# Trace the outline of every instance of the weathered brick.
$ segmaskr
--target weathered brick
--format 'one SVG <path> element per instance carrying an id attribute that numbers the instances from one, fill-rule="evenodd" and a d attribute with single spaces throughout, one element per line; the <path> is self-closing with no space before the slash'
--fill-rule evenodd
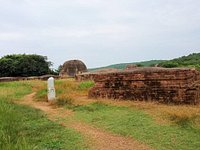
<path id="1" fill-rule="evenodd" d="M 123 99 L 135 100 L 146 101 L 157 101 L 163 103 L 188 104 L 196 104 L 200 102 L 200 72 L 194 69 L 182 68 L 177 69 L 155 68 L 134 68 L 136 69 L 126 71 L 107 73 L 91 74 L 87 74 L 87 78 L 93 79 L 96 83 L 94 87 L 89 91 L 89 97 L 100 98 Z M 84 79 L 84 75 L 80 78 Z"/>

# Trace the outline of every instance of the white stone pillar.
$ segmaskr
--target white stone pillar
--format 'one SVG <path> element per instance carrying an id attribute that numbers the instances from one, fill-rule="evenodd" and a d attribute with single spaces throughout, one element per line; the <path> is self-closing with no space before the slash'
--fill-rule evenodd
<path id="1" fill-rule="evenodd" d="M 47 89 L 48 87 L 48 101 L 52 101 L 56 99 L 56 94 L 54 84 L 54 78 L 52 77 L 51 76 L 48 80 L 47 87 L 48 85 Z"/>

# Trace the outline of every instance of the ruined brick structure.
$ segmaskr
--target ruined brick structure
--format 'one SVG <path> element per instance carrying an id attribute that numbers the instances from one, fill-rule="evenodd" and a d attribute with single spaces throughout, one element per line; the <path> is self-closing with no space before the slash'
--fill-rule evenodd
<path id="1" fill-rule="evenodd" d="M 39 76 L 25 77 L 2 77 L 0 78 L 0 82 L 9 82 L 16 81 L 31 80 L 42 80 L 46 81 L 48 78 L 53 77 L 55 79 L 60 79 L 60 77 L 56 75 L 42 75 L 44 76 Z"/>
<path id="2" fill-rule="evenodd" d="M 80 60 L 68 60 L 70 61 L 66 61 L 63 65 L 61 70 L 59 74 L 60 77 L 75 77 L 75 75 L 83 72 L 87 72 L 87 68 L 85 64 Z"/>
<path id="3" fill-rule="evenodd" d="M 175 69 L 156 68 L 138 68 L 131 70 L 119 72 L 105 73 L 97 74 L 93 74 L 93 78 L 95 82 L 95 86 L 89 91 L 89 97 L 98 98 L 126 99 L 130 100 L 151 101 L 157 101 L 163 103 L 186 104 L 196 104 L 200 102 L 200 72 L 194 69 L 183 68 Z"/>
<path id="4" fill-rule="evenodd" d="M 101 69 L 89 72 L 87 72 L 79 74 L 76 75 L 75 78 L 77 81 L 82 81 L 93 80 L 97 77 L 94 77 L 99 74 L 106 73 L 119 72 L 120 70 L 119 69 L 111 68 L 104 68 L 106 69 Z"/>

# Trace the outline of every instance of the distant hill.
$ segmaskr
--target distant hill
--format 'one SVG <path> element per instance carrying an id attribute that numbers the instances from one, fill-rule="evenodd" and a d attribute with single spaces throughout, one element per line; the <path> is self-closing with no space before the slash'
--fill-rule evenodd
<path id="1" fill-rule="evenodd" d="M 88 70 L 91 71 L 102 69 L 113 68 L 120 69 L 124 69 L 127 65 L 131 64 L 135 64 L 139 66 L 150 67 L 148 66 L 153 66 L 157 64 L 162 67 L 168 68 L 183 67 L 194 67 L 200 70 L 200 53 L 194 53 L 187 56 L 184 56 L 170 60 L 154 60 L 138 62 L 126 63 L 115 64 L 103 67 L 96 68 L 92 68 Z"/>
<path id="2" fill-rule="evenodd" d="M 135 64 L 139 66 L 146 66 L 144 67 L 152 66 L 157 64 L 161 64 L 159 63 L 163 62 L 167 60 L 151 60 L 149 61 L 135 62 L 129 63 L 125 63 L 115 64 L 103 67 L 96 68 L 92 68 L 88 70 L 91 71 L 92 71 L 100 69 L 114 68 L 119 69 L 124 69 L 127 65 L 131 64 Z"/>
<path id="3" fill-rule="evenodd" d="M 198 69 L 199 71 L 200 69 L 200 53 L 195 53 L 191 54 L 187 56 L 183 56 L 179 58 L 177 58 L 170 60 L 159 63 L 159 66 L 168 68 L 181 67 L 194 67 Z"/>

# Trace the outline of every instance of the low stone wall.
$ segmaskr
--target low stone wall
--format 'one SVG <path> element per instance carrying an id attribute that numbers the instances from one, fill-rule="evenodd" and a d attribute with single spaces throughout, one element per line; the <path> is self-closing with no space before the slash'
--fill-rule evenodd
<path id="1" fill-rule="evenodd" d="M 0 82 L 8 82 L 15 81 L 30 80 L 46 80 L 50 77 L 54 77 L 56 79 L 61 78 L 59 76 L 51 75 L 43 75 L 45 76 L 40 76 L 26 77 L 2 77 L 0 78 Z"/>
<path id="2" fill-rule="evenodd" d="M 89 97 L 98 98 L 126 99 L 130 100 L 151 101 L 157 101 L 163 103 L 187 104 L 196 104 L 200 102 L 200 72 L 194 69 L 189 69 L 185 68 L 175 69 L 155 68 L 138 68 L 128 71 L 112 73 L 95 74 L 95 76 L 93 75 L 95 83 L 96 83 L 94 87 L 89 91 Z"/>

